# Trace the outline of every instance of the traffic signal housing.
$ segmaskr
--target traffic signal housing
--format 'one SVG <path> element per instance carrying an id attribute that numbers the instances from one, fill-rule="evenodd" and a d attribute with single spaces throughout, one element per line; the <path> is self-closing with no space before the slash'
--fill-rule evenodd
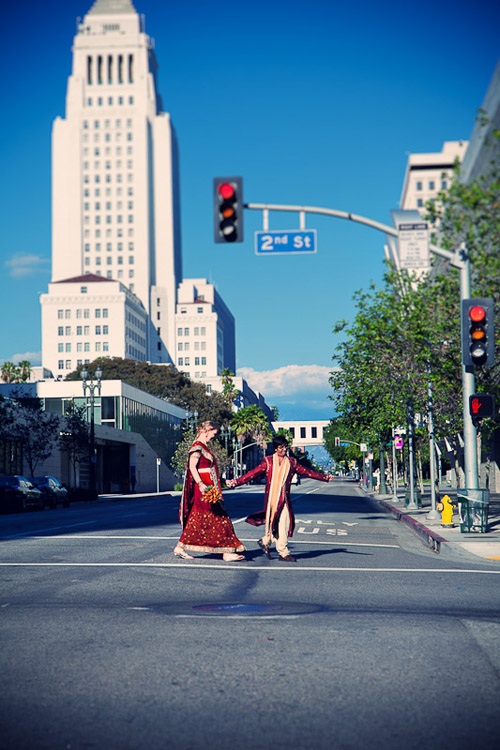
<path id="1" fill-rule="evenodd" d="M 214 178 L 213 185 L 214 213 L 214 243 L 243 242 L 243 179 L 239 177 L 226 177 L 222 178 Z"/>
<path id="2" fill-rule="evenodd" d="M 495 403 L 494 396 L 490 394 L 481 393 L 479 394 L 474 394 L 469 397 L 469 406 L 470 414 L 473 418 L 477 419 L 493 417 L 495 413 Z"/>
<path id="3" fill-rule="evenodd" d="M 467 367 L 479 367 L 494 364 L 494 311 L 493 298 L 471 298 L 462 300 L 462 362 Z"/>

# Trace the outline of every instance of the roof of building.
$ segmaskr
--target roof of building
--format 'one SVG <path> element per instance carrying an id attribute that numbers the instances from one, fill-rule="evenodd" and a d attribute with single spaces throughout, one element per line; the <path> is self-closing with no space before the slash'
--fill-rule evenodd
<path id="1" fill-rule="evenodd" d="M 88 12 L 90 14 L 95 14 L 108 15 L 138 13 L 130 0 L 96 0 Z"/>
<path id="2" fill-rule="evenodd" d="M 88 273 L 88 274 L 57 281 L 52 283 L 78 283 L 85 282 L 89 283 L 96 282 L 112 282 L 115 280 L 110 279 L 100 276 Z"/>

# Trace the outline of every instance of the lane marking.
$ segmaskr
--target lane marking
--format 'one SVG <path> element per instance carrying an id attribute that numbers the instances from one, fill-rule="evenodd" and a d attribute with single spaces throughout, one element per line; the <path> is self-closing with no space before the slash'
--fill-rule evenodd
<path id="1" fill-rule="evenodd" d="M 90 535 L 72 535 L 70 536 L 33 536 L 27 537 L 31 539 L 55 541 L 86 540 L 138 540 L 177 541 L 179 536 L 128 536 Z M 289 543 L 291 546 L 298 544 L 333 546 L 355 546 L 389 548 L 400 549 L 399 545 L 395 544 L 361 543 L 349 542 L 321 541 L 315 540 L 295 540 Z M 243 542 L 254 542 L 256 545 L 258 540 L 254 538 L 239 538 Z"/>
<path id="2" fill-rule="evenodd" d="M 349 567 L 327 567 L 313 566 L 309 567 L 291 566 L 276 567 L 272 566 L 255 566 L 250 563 L 246 565 L 241 563 L 237 565 L 231 565 L 226 563 L 212 564 L 195 564 L 175 562 L 169 563 L 142 563 L 138 562 L 122 563 L 87 563 L 65 562 L 45 562 L 41 563 L 25 562 L 16 562 L 8 563 L 0 562 L 0 567 L 105 567 L 114 568 L 184 568 L 226 570 L 238 570 L 244 572 L 250 572 L 258 570 L 270 572 L 308 572 L 315 571 L 341 572 L 396 573 L 473 574 L 500 575 L 500 570 L 449 569 L 389 568 Z"/>
<path id="3" fill-rule="evenodd" d="M 95 524 L 98 520 L 91 520 L 93 521 L 84 522 L 61 526 L 48 528 L 42 530 L 43 532 L 52 531 L 71 528 L 79 526 Z M 28 538 L 36 538 L 32 532 L 24 532 L 20 533 L 1 537 L 1 540 L 17 538 L 21 537 Z M 37 532 L 38 534 L 41 532 Z"/>

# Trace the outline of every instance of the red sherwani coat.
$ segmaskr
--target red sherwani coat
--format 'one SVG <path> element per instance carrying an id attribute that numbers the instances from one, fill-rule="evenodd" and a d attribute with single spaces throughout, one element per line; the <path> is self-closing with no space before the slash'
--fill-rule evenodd
<path id="1" fill-rule="evenodd" d="M 285 506 L 288 508 L 290 524 L 287 536 L 292 537 L 295 526 L 295 518 L 290 496 L 290 490 L 292 478 L 295 474 L 327 482 L 328 478 L 326 474 L 305 468 L 294 457 L 289 457 L 290 467 L 287 475 L 285 479 L 271 528 L 273 536 L 277 537 L 279 520 L 282 511 Z M 236 479 L 236 487 L 263 476 L 266 478 L 264 510 L 249 516 L 246 521 L 255 526 L 264 524 L 265 522 L 273 469 L 273 456 L 267 456 L 258 466 L 238 479 Z"/>

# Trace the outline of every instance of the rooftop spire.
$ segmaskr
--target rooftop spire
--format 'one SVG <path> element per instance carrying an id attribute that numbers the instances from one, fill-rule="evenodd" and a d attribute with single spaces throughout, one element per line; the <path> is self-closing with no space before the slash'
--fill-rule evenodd
<path id="1" fill-rule="evenodd" d="M 98 14 L 105 15 L 138 13 L 137 12 L 131 0 L 95 0 L 95 1 L 88 13 L 91 14 Z"/>

